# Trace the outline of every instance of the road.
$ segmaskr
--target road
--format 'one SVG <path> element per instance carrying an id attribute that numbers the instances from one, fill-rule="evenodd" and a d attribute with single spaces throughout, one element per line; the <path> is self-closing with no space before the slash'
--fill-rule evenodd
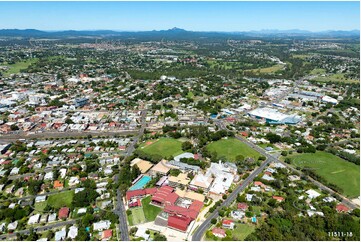
<path id="1" fill-rule="evenodd" d="M 41 232 L 58 227 L 62 227 L 67 225 L 71 225 L 75 224 L 78 219 L 72 219 L 74 220 L 61 221 L 56 223 L 38 227 L 34 228 L 34 232 Z M 17 231 L 11 234 L 6 234 L 0 235 L 0 240 L 6 240 L 7 238 L 11 238 L 16 237 L 16 235 L 17 233 L 26 235 L 30 233 L 30 230 L 28 229 L 24 230 Z"/>
<path id="2" fill-rule="evenodd" d="M 127 218 L 125 208 L 120 190 L 118 187 L 117 192 L 117 205 L 114 212 L 118 215 L 119 219 L 119 224 L 120 240 L 125 241 L 129 241 L 129 235 L 127 222 Z M 126 152 L 125 153 L 125 157 L 127 157 L 131 155 L 135 149 L 135 146 L 140 138 L 143 134 L 145 129 L 146 122 L 146 118 L 147 110 L 142 110 L 141 112 L 141 116 L 140 121 L 141 127 L 139 130 L 138 134 L 132 141 L 127 148 Z M 118 175 L 116 175 L 114 179 L 116 183 L 119 180 Z"/>
<path id="3" fill-rule="evenodd" d="M 1 134 L 0 137 L 0 141 L 3 142 L 12 142 L 21 139 L 35 139 L 56 138 L 64 138 L 79 137 L 83 137 L 88 135 L 92 135 L 93 137 L 100 136 L 109 136 L 111 137 L 119 135 L 127 135 L 134 134 L 138 132 L 138 130 L 121 130 L 117 131 L 84 131 L 76 132 L 78 131 L 56 132 L 49 132 L 35 133 L 31 134 L 24 132 L 17 134 Z"/>

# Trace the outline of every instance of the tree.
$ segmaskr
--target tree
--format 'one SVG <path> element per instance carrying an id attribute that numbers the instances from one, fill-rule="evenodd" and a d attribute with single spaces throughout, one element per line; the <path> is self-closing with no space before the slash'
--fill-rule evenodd
<path id="1" fill-rule="evenodd" d="M 281 154 L 283 156 L 287 156 L 288 152 L 286 151 L 282 151 Z"/>
<path id="2" fill-rule="evenodd" d="M 16 124 L 12 124 L 10 127 L 11 130 L 14 131 L 19 130 L 19 128 Z"/>
<path id="3" fill-rule="evenodd" d="M 85 190 L 79 192 L 75 194 L 73 198 L 72 205 L 75 207 L 81 207 L 88 206 L 94 202 L 99 195 L 97 192 L 91 189 L 87 188 L 83 189 Z"/>
<path id="4" fill-rule="evenodd" d="M 217 220 L 218 219 L 215 218 L 211 219 L 211 223 L 214 224 L 218 223 L 217 222 Z"/>
<path id="5" fill-rule="evenodd" d="M 79 228 L 78 230 L 78 234 L 75 239 L 77 241 L 89 241 L 90 239 L 89 235 L 85 229 L 86 228 L 81 227 L 83 228 Z"/>
<path id="6" fill-rule="evenodd" d="M 274 133 L 268 133 L 267 132 L 266 137 L 271 143 L 276 143 L 281 141 L 281 136 L 278 135 Z"/>
<path id="7" fill-rule="evenodd" d="M 182 143 L 182 150 L 184 151 L 191 150 L 193 147 L 194 146 L 190 143 L 192 142 L 186 141 Z"/>
<path id="8" fill-rule="evenodd" d="M 157 233 L 156 235 L 155 233 L 154 240 L 157 241 L 167 241 L 167 240 L 166 236 L 165 236 L 161 234 Z"/>

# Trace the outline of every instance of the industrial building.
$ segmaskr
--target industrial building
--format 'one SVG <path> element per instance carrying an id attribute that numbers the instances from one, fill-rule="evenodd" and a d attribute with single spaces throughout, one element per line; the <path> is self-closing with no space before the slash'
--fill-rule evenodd
<path id="1" fill-rule="evenodd" d="M 249 112 L 248 115 L 257 119 L 261 119 L 270 124 L 296 124 L 300 122 L 302 120 L 300 116 L 296 115 L 289 115 L 282 113 L 277 110 L 270 108 L 258 108 Z"/>
<path id="2" fill-rule="evenodd" d="M 76 98 L 74 101 L 75 108 L 76 107 L 82 107 L 88 104 L 89 100 L 88 98 Z"/>

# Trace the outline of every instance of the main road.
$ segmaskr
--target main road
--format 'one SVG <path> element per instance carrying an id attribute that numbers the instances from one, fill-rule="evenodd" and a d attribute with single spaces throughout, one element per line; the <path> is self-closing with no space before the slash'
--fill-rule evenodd
<path id="1" fill-rule="evenodd" d="M 115 213 L 118 215 L 119 219 L 119 225 L 120 239 L 123 241 L 129 241 L 129 235 L 127 222 L 127 218 L 124 204 L 123 202 L 122 195 L 119 188 L 117 190 L 117 205 L 115 209 Z M 131 155 L 135 149 L 136 144 L 143 134 L 145 129 L 146 122 L 146 118 L 147 110 L 142 110 L 141 112 L 141 116 L 140 121 L 141 127 L 139 130 L 138 134 L 132 141 L 128 147 L 125 153 L 125 157 L 127 157 Z M 115 182 L 117 182 L 119 178 L 117 174 L 115 177 Z"/>

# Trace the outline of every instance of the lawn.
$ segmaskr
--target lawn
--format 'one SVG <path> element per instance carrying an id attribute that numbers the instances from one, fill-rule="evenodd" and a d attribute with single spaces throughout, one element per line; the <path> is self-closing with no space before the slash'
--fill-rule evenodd
<path id="1" fill-rule="evenodd" d="M 155 220 L 155 219 L 157 216 L 162 210 L 161 208 L 154 206 L 150 204 L 151 200 L 151 196 L 145 197 L 142 201 L 143 210 L 146 221 L 150 222 Z"/>
<path id="2" fill-rule="evenodd" d="M 182 142 L 178 140 L 170 138 L 161 138 L 158 140 L 149 140 L 145 142 L 138 148 L 148 154 L 158 154 L 165 158 L 167 157 L 179 155 L 179 154 L 183 153 L 182 148 L 181 149 Z M 154 143 L 149 143 L 152 142 Z"/>
<path id="3" fill-rule="evenodd" d="M 133 222 L 133 214 L 129 214 L 131 215 L 127 215 L 127 219 L 128 219 L 129 226 L 133 226 L 134 225 Z"/>
<path id="4" fill-rule="evenodd" d="M 323 77 L 317 77 L 311 80 L 313 80 L 323 82 L 339 82 L 352 83 L 356 83 L 360 81 L 355 79 L 350 79 L 346 78 L 344 74 L 342 73 L 337 73 L 335 74 L 330 75 Z"/>
<path id="5" fill-rule="evenodd" d="M 234 238 L 239 241 L 244 241 L 248 235 L 255 231 L 255 227 L 256 228 L 254 225 L 246 224 L 239 224 L 237 223 L 233 231 L 232 232 L 232 238 Z"/>
<path id="6" fill-rule="evenodd" d="M 245 157 L 251 157 L 257 160 L 260 155 L 258 152 L 252 149 L 248 146 L 242 142 L 234 138 L 228 138 L 230 139 L 225 139 L 219 140 L 208 145 L 207 146 L 208 151 L 213 152 L 217 152 L 218 157 L 227 157 L 225 158 L 231 161 L 235 161 L 236 156 L 241 155 Z"/>
<path id="7" fill-rule="evenodd" d="M 132 213 L 132 224 L 135 225 L 143 223 L 146 221 L 144 213 L 142 208 L 140 207 L 136 208 L 131 209 Z"/>
<path id="8" fill-rule="evenodd" d="M 65 206 L 69 207 L 71 204 L 73 199 L 74 193 L 74 191 L 65 191 L 67 192 L 62 192 L 57 194 L 51 195 L 48 197 L 47 202 L 49 205 L 55 208 L 60 208 L 64 206 Z"/>
<path id="9" fill-rule="evenodd" d="M 301 154 L 297 154 L 290 156 L 293 165 L 300 167 L 309 166 L 307 167 L 315 168 L 314 172 L 321 176 L 330 183 L 334 184 L 343 189 L 343 194 L 349 197 L 353 198 L 359 196 L 360 186 L 360 168 L 356 165 L 338 157 L 332 154 L 325 152 L 318 151 L 315 154 L 311 153 Z"/>
<path id="10" fill-rule="evenodd" d="M 46 206 L 47 205 L 47 201 L 43 201 L 45 202 L 40 202 L 34 203 L 34 207 L 37 212 L 42 212 Z"/>
<path id="11" fill-rule="evenodd" d="M 194 93 L 192 92 L 188 92 L 187 97 L 188 98 L 189 98 L 193 99 L 194 97 Z"/>
<path id="12" fill-rule="evenodd" d="M 11 74 L 15 74 L 20 73 L 21 70 L 25 69 L 33 63 L 34 63 L 38 60 L 35 58 L 27 60 L 26 61 L 18 62 L 14 64 L 6 65 L 10 67 L 11 68 L 4 73 L 5 76 L 9 76 Z"/>
<path id="13" fill-rule="evenodd" d="M 277 71 L 281 70 L 286 66 L 281 64 L 277 64 L 275 65 L 270 67 L 262 68 L 247 70 L 245 71 L 252 71 L 258 73 L 256 72 L 265 73 L 273 73 Z"/>
<path id="14" fill-rule="evenodd" d="M 310 73 L 311 75 L 324 74 L 326 73 L 326 70 L 321 68 L 315 68 L 317 69 L 313 69 Z"/>

